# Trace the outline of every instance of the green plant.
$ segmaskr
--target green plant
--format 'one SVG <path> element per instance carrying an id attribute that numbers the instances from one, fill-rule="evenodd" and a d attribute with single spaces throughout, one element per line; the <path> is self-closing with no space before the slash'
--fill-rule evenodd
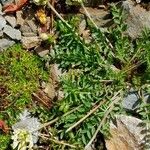
<path id="1" fill-rule="evenodd" d="M 0 146 L 1 150 L 5 150 L 9 148 L 10 138 L 10 136 L 8 135 L 2 135 L 1 133 L 0 138 Z"/>
<path id="2" fill-rule="evenodd" d="M 52 114 L 56 113 L 54 117 L 60 117 L 55 124 L 54 127 L 57 131 L 56 134 L 61 140 L 65 140 L 75 145 L 79 149 L 83 149 L 84 146 L 88 147 L 94 140 L 99 132 L 100 132 L 107 136 L 109 132 L 109 121 L 117 114 L 125 113 L 121 101 L 131 88 L 141 91 L 141 86 L 143 91 L 149 90 L 149 74 L 150 68 L 149 62 L 150 50 L 149 52 L 150 44 L 149 40 L 150 33 L 147 29 L 140 38 L 134 41 L 131 40 L 125 33 L 127 27 L 124 23 L 124 18 L 123 11 L 116 8 L 116 6 L 112 6 L 112 13 L 114 22 L 114 26 L 110 28 L 108 33 L 101 32 L 101 30 L 94 26 L 88 26 L 91 34 L 91 40 L 88 44 L 84 39 L 79 36 L 77 29 L 73 22 L 74 18 L 68 21 L 69 25 L 61 21 L 57 21 L 57 29 L 59 32 L 57 43 L 54 48 L 56 53 L 51 57 L 59 66 L 62 70 L 68 72 L 65 76 L 61 78 L 61 85 L 65 95 L 64 99 L 57 104 L 59 105 L 52 109 Z M 140 113 L 141 114 L 140 118 L 149 121 L 149 110 L 142 109 Z M 68 115 L 64 115 L 71 111 Z"/>
<path id="3" fill-rule="evenodd" d="M 17 44 L 0 53 L 0 106 L 0 119 L 6 121 L 9 126 L 10 126 L 16 122 L 18 114 L 24 110 L 24 108 L 33 106 L 32 105 L 32 93 L 36 91 L 40 85 L 40 80 L 47 81 L 48 79 L 48 71 L 45 70 L 43 66 L 44 66 L 44 62 L 37 56 L 27 51 L 22 49 L 23 48 L 19 45 Z M 3 140 L 8 139 L 4 143 L 7 145 L 9 142 L 9 135 L 8 138 L 4 135 L 0 135 L 0 139 L 1 138 L 5 139 L 0 141 L 2 142 Z M 3 148 L 2 144 L 0 144 L 0 149 L 2 150 L 6 148 Z"/>

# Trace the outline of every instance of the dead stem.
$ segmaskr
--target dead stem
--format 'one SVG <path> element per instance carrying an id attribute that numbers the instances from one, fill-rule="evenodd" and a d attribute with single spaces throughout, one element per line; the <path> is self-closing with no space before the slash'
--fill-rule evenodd
<path id="1" fill-rule="evenodd" d="M 101 120 L 99 125 L 96 131 L 93 136 L 89 142 L 85 147 L 85 150 L 87 150 L 92 143 L 96 137 L 98 133 L 103 125 L 106 119 L 109 114 L 113 109 L 114 108 L 114 104 L 120 101 L 121 97 L 117 97 L 117 96 L 122 90 L 123 89 L 120 90 L 114 95 L 112 99 L 112 103 L 110 103 L 110 104 L 107 108 L 104 114 L 105 114 L 102 120 Z"/>
<path id="2" fill-rule="evenodd" d="M 57 144 L 67 146 L 72 148 L 76 148 L 77 147 L 68 143 L 66 143 L 63 141 L 59 141 L 55 139 L 51 138 L 47 135 L 43 134 L 40 134 L 39 136 L 48 140 L 52 141 Z"/>
<path id="3" fill-rule="evenodd" d="M 47 4 L 50 9 L 54 12 L 59 19 L 67 25 L 67 28 L 68 26 L 71 30 L 71 27 L 62 17 L 55 9 L 49 2 Z"/>
<path id="4" fill-rule="evenodd" d="M 50 20 L 50 32 L 52 35 L 53 28 L 53 26 L 54 22 L 53 24 L 54 20 L 54 13 L 55 12 L 51 11 Z M 52 6 L 54 9 L 55 0 L 50 0 Z"/>
<path id="5" fill-rule="evenodd" d="M 98 27 L 95 23 L 91 17 L 89 13 L 85 7 L 83 3 L 81 3 L 81 5 L 83 9 L 84 10 L 86 15 L 95 27 L 97 30 L 98 28 Z M 101 32 L 104 37 L 105 37 L 106 41 L 109 45 L 111 49 L 114 49 L 112 44 L 111 43 L 103 33 Z"/>
<path id="6" fill-rule="evenodd" d="M 59 120 L 60 117 L 58 117 L 48 122 L 43 124 L 37 129 L 32 132 L 34 132 L 39 130 L 54 123 Z M 79 109 L 82 105 L 79 105 L 79 106 L 64 114 L 62 117 L 64 117 Z"/>
<path id="7" fill-rule="evenodd" d="M 95 107 L 86 115 L 77 122 L 70 127 L 66 130 L 66 133 L 70 131 L 77 126 L 86 119 L 97 110 L 100 106 L 106 102 L 106 100 L 104 100 L 100 102 L 99 105 L 98 105 Z"/>

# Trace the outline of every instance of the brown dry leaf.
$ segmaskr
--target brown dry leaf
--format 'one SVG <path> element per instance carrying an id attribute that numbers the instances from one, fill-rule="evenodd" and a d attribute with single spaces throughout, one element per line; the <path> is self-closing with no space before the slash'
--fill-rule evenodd
<path id="1" fill-rule="evenodd" d="M 38 11 L 37 9 L 36 16 L 37 18 L 41 24 L 45 25 L 47 22 L 47 17 L 44 9 L 39 9 Z"/>
<path id="2" fill-rule="evenodd" d="M 81 33 L 80 34 L 83 39 L 84 39 L 86 43 L 90 43 L 91 39 L 90 35 L 90 31 L 86 29 L 87 30 L 85 30 Z"/>
<path id="3" fill-rule="evenodd" d="M 3 132 L 6 133 L 7 133 L 9 129 L 5 122 L 2 120 L 0 120 L 0 130 L 1 128 Z"/>
<path id="4" fill-rule="evenodd" d="M 86 30 L 86 21 L 84 20 L 83 19 L 79 25 L 79 33 L 81 36 L 85 41 L 85 42 L 89 43 L 90 41 L 90 32 L 87 28 Z"/>
<path id="5" fill-rule="evenodd" d="M 47 96 L 47 95 L 43 90 L 39 89 L 36 93 L 33 93 L 33 100 L 40 105 L 40 104 L 44 106 L 49 109 L 52 107 L 52 99 Z"/>

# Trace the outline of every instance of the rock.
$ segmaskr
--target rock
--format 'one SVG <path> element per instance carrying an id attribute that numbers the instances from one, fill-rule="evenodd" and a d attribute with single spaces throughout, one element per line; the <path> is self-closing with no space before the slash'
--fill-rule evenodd
<path id="1" fill-rule="evenodd" d="M 0 15 L 2 12 L 2 6 L 0 2 Z"/>
<path id="2" fill-rule="evenodd" d="M 40 40 L 37 36 L 29 37 L 25 37 L 23 36 L 21 40 L 22 44 L 24 48 L 29 49 L 36 47 L 40 44 Z"/>
<path id="3" fill-rule="evenodd" d="M 14 2 L 14 0 L 0 0 L 1 4 L 4 5 L 9 4 Z"/>
<path id="4" fill-rule="evenodd" d="M 0 31 L 0 38 L 3 37 L 3 31 Z"/>
<path id="5" fill-rule="evenodd" d="M 0 15 L 0 30 L 2 30 L 5 26 L 6 25 L 6 21 L 4 17 Z"/>
<path id="6" fill-rule="evenodd" d="M 138 92 L 133 90 L 129 92 L 128 95 L 124 98 L 122 104 L 124 109 L 125 108 L 126 110 L 133 111 L 137 108 L 139 103 L 139 99 Z"/>
<path id="7" fill-rule="evenodd" d="M 2 50 L 6 49 L 14 44 L 16 42 L 6 39 L 2 38 L 4 39 L 0 39 L 0 50 Z"/>
<path id="8" fill-rule="evenodd" d="M 16 16 L 18 26 L 19 24 L 20 26 L 20 30 L 22 33 L 22 35 L 26 36 L 26 34 L 30 34 L 34 35 L 33 34 L 37 36 L 38 31 L 38 27 L 36 26 L 38 26 L 36 22 L 35 16 L 35 12 L 32 8 L 28 8 L 30 9 L 27 9 L 26 13 L 22 13 L 22 11 L 17 11 Z"/>
<path id="9" fill-rule="evenodd" d="M 27 33 L 32 33 L 32 29 L 29 27 L 30 26 L 25 23 L 21 26 L 20 31 L 21 31 L 23 35 Z"/>
<path id="10" fill-rule="evenodd" d="M 18 25 L 22 26 L 24 24 L 23 13 L 22 11 L 17 11 L 16 14 L 16 21 L 17 25 Z"/>
<path id="11" fill-rule="evenodd" d="M 43 57 L 49 53 L 49 50 L 44 48 L 44 47 L 39 46 L 35 48 L 35 52 L 41 57 Z"/>
<path id="12" fill-rule="evenodd" d="M 14 28 L 16 25 L 16 17 L 15 19 L 14 15 L 6 15 L 5 18 L 6 20 L 11 26 L 12 27 Z"/>
<path id="13" fill-rule="evenodd" d="M 95 24 L 100 28 L 103 27 L 108 27 L 112 24 L 111 17 L 109 12 L 104 10 L 105 9 L 100 9 L 88 7 L 86 7 L 86 8 Z M 80 11 L 82 14 L 86 14 L 85 13 L 83 9 L 80 9 Z"/>
<path id="14" fill-rule="evenodd" d="M 6 25 L 4 29 L 4 33 L 12 39 L 17 40 L 21 40 L 21 32 L 19 30 L 15 29 L 8 25 Z"/>
<path id="15" fill-rule="evenodd" d="M 127 12 L 128 16 L 126 20 L 127 26 L 128 26 L 127 33 L 132 39 L 138 38 L 141 34 L 142 30 L 145 28 L 150 28 L 150 11 L 148 11 L 139 5 L 135 5 L 133 1 L 131 0 L 125 0 L 127 1 L 123 1 L 122 5 L 125 11 Z"/>
<path id="16" fill-rule="evenodd" d="M 124 99 L 123 98 L 122 104 L 123 108 L 127 111 L 136 112 L 136 110 L 139 106 L 140 104 L 140 100 L 141 102 L 139 95 L 138 96 L 138 91 L 136 91 L 133 89 L 130 90 L 130 91 Z M 143 92 L 145 94 L 143 94 L 145 101 L 145 102 L 150 103 L 150 94 Z"/>
<path id="17" fill-rule="evenodd" d="M 22 33 L 25 37 L 26 34 L 28 36 L 30 34 L 37 36 L 38 31 L 37 27 L 34 22 L 35 21 L 29 20 L 26 21 L 25 20 L 23 24 L 22 24 L 20 29 Z"/>
<path id="18" fill-rule="evenodd" d="M 31 29 L 32 32 L 37 33 L 38 30 L 37 27 L 36 23 L 32 20 L 28 20 L 27 23 Z"/>
<path id="19" fill-rule="evenodd" d="M 144 150 L 144 148 L 143 146 L 147 143 L 144 143 L 144 137 L 146 137 L 147 132 L 143 132 L 146 131 L 146 127 L 142 120 L 138 119 L 134 117 L 122 115 L 118 116 L 117 115 L 116 118 L 115 123 L 112 123 L 111 121 L 110 128 L 110 132 L 111 136 L 110 139 L 105 140 L 106 144 L 106 146 L 107 150 Z"/>

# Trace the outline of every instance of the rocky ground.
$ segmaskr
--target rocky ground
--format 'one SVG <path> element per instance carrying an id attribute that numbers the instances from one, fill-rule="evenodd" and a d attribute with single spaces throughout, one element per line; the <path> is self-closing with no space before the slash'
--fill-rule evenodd
<path id="1" fill-rule="evenodd" d="M 49 30 L 50 18 L 51 17 L 47 16 L 47 24 L 44 28 L 46 28 L 47 29 L 43 29 L 43 24 L 40 24 L 37 18 L 37 11 L 36 11 L 32 8 L 34 7 L 26 6 L 20 10 L 15 13 L 5 13 L 2 11 L 2 7 L 13 1 L 1 1 L 0 6 L 0 48 L 1 50 L 6 48 L 12 45 L 16 42 L 20 42 L 22 43 L 24 48 L 29 49 L 31 49 L 37 51 L 40 56 L 43 56 L 49 52 L 49 50 L 44 48 L 40 46 L 41 42 L 40 34 L 44 31 L 44 32 Z M 150 12 L 146 9 L 149 5 L 144 4 L 146 5 L 136 4 L 132 0 L 129 0 L 125 1 L 121 4 L 124 8 L 128 14 L 127 25 L 128 23 L 128 31 L 127 31 L 131 38 L 135 38 L 138 37 L 144 27 L 149 27 L 150 23 Z M 102 28 L 107 27 L 111 25 L 111 18 L 108 11 L 104 5 L 103 7 L 105 8 L 87 8 L 88 11 L 92 18 L 98 26 Z M 78 13 L 83 14 L 79 17 L 83 17 L 84 12 L 81 8 L 78 12 Z"/>
<path id="2" fill-rule="evenodd" d="M 50 29 L 50 15 L 46 17 L 46 22 L 44 25 L 40 23 L 39 19 L 37 16 L 37 12 L 33 8 L 37 6 L 32 6 L 32 4 L 29 4 L 14 13 L 4 13 L 2 9 L 5 4 L 13 2 L 14 1 L 4 1 L 0 0 L 0 51 L 2 51 L 13 45 L 15 43 L 21 43 L 25 49 L 31 50 L 36 52 L 39 56 L 43 57 L 47 55 L 50 50 L 49 46 L 42 46 L 42 39 L 41 34 L 46 32 L 51 32 Z M 141 120 L 131 117 L 118 116 L 117 121 L 117 127 L 112 122 L 111 129 L 112 137 L 110 140 L 106 140 L 106 146 L 108 150 L 120 150 L 118 149 L 127 150 L 140 150 L 140 146 L 139 142 L 143 137 L 142 133 L 141 135 L 142 128 L 137 126 Z M 139 4 L 135 1 L 127 0 L 118 5 L 123 7 L 128 15 L 126 22 L 128 26 L 127 34 L 131 37 L 132 40 L 140 36 L 141 32 L 144 27 L 150 27 L 150 14 L 149 5 L 144 3 L 143 4 L 139 3 Z M 98 27 L 102 28 L 103 30 L 107 30 L 107 27 L 112 25 L 110 12 L 106 7 L 102 5 L 96 8 L 89 7 L 87 10 Z M 55 91 L 58 80 L 57 76 L 60 76 L 61 74 L 60 70 L 58 70 L 57 65 L 53 64 L 52 67 L 52 80 L 51 84 L 46 85 L 44 92 L 48 94 L 48 95 L 52 100 L 59 93 L 60 98 L 63 94 L 59 91 Z M 123 101 L 124 108 L 134 113 L 138 103 L 137 103 L 139 99 L 137 95 L 137 91 L 132 90 Z M 85 19 L 84 12 L 81 8 L 76 15 L 77 15 L 83 19 L 80 24 L 79 28 L 81 28 L 83 34 L 85 29 L 85 23 L 84 25 Z M 145 96 L 148 100 L 149 97 L 146 94 Z M 42 95 L 41 93 L 37 94 Z"/>

